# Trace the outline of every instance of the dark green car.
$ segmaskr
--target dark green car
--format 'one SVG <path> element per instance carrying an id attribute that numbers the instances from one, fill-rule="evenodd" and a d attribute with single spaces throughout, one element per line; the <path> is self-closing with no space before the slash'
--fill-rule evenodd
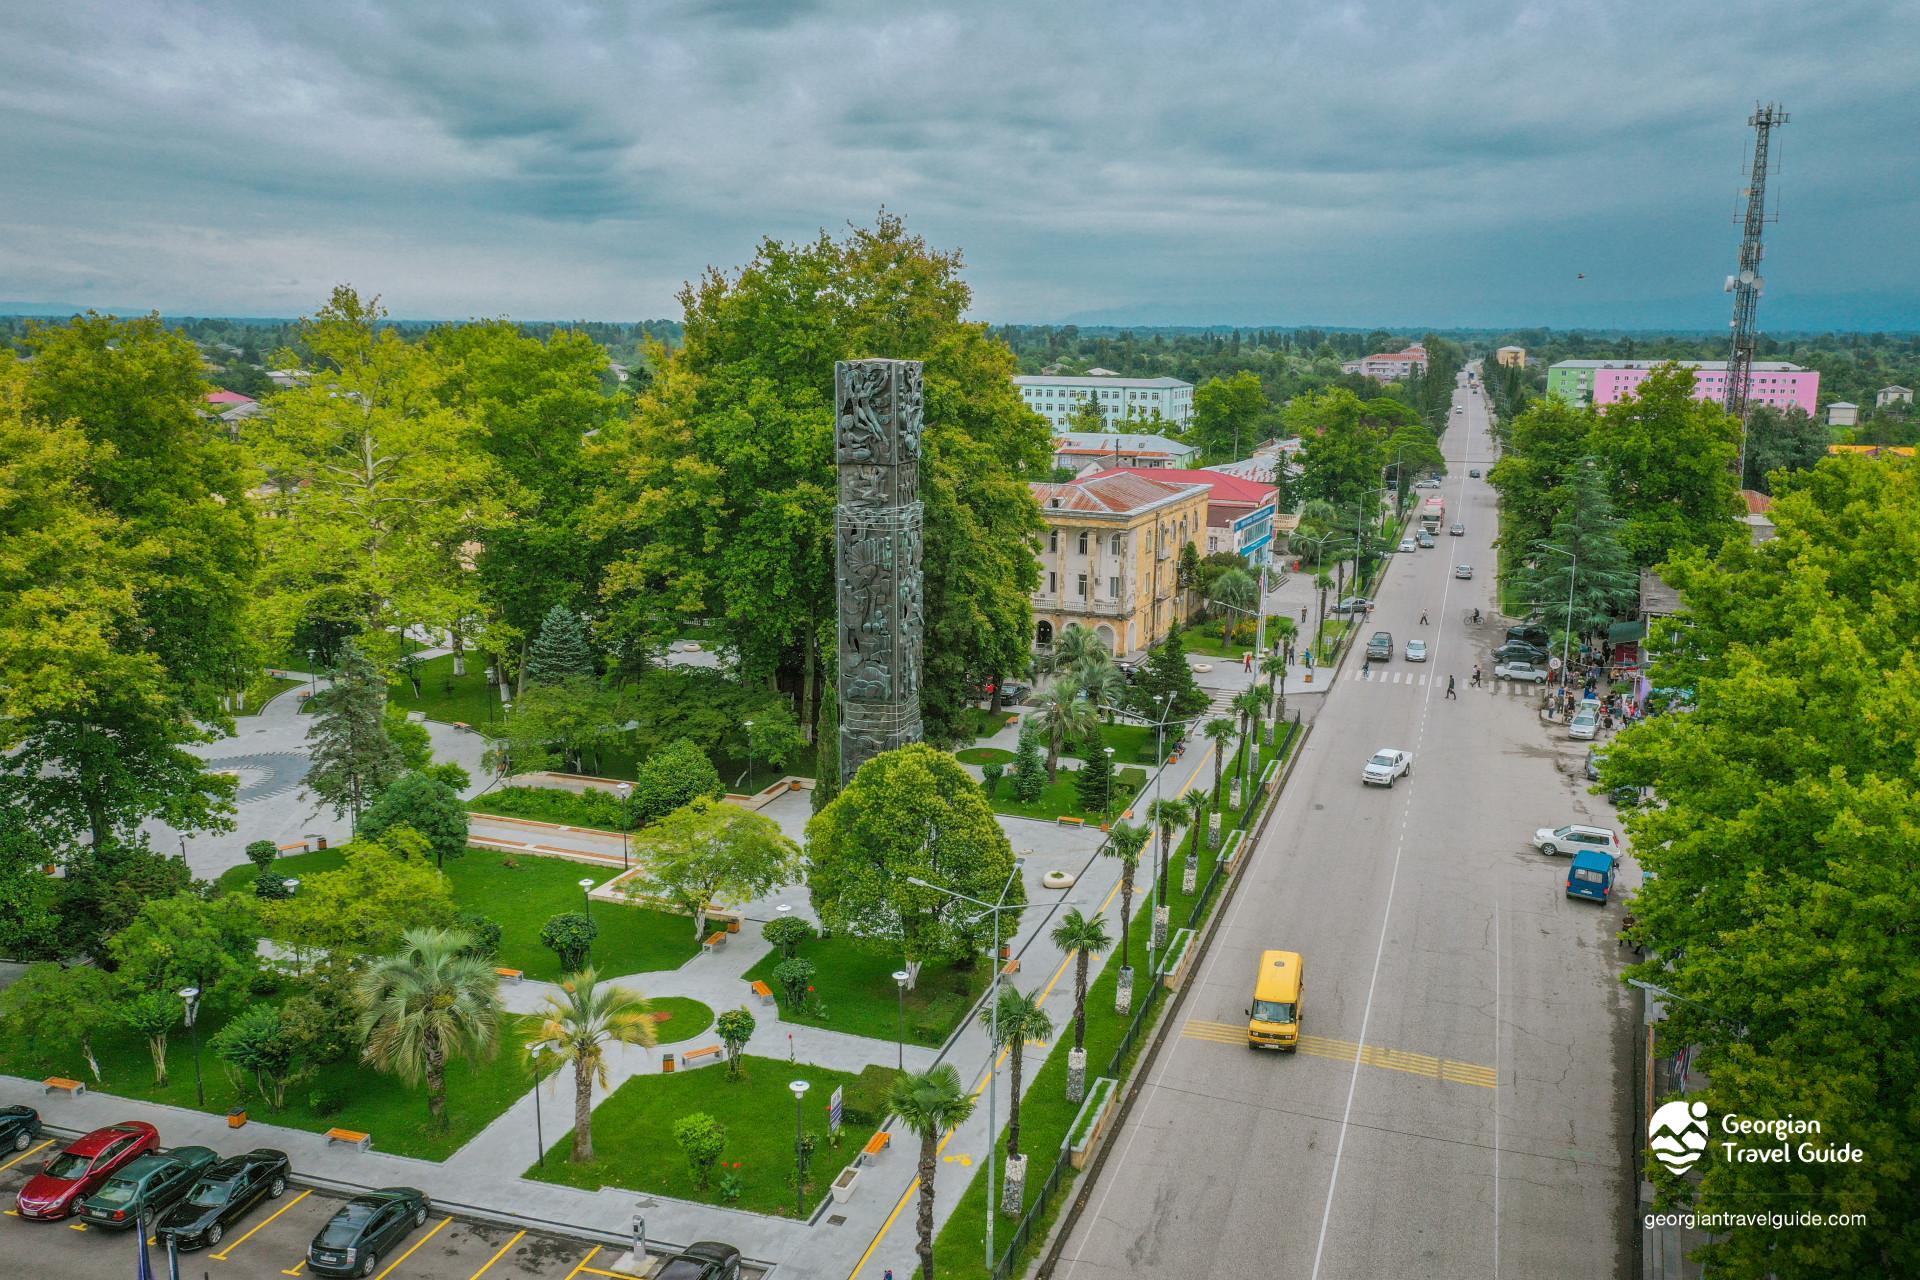
<path id="1" fill-rule="evenodd" d="M 143 1154 L 114 1175 L 98 1190 L 78 1203 L 77 1215 L 89 1224 L 109 1229 L 122 1229 L 134 1226 L 143 1216 L 156 1216 L 188 1192 L 203 1171 L 218 1159 L 216 1151 L 202 1146 L 183 1146 L 164 1153 Z"/>
<path id="2" fill-rule="evenodd" d="M 371 1277 L 383 1258 L 394 1253 L 407 1234 L 424 1223 L 432 1207 L 424 1192 L 411 1187 L 391 1187 L 362 1193 L 343 1204 L 310 1243 L 307 1259 L 309 1269 L 320 1276 Z"/>

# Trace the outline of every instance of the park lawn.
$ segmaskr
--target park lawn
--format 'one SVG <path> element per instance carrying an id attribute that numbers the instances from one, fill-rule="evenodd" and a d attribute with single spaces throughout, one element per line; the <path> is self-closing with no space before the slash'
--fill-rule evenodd
<path id="1" fill-rule="evenodd" d="M 244 692 L 242 703 L 235 715 L 240 716 L 257 716 L 273 698 L 286 691 L 308 683 L 297 679 L 261 675 L 254 680 Z"/>
<path id="2" fill-rule="evenodd" d="M 1235 631 L 1236 640 L 1228 644 L 1224 639 L 1202 634 L 1198 629 L 1182 633 L 1182 642 L 1186 652 L 1190 654 L 1237 660 L 1252 648 L 1253 625 L 1250 621 L 1240 624 Z"/>
<path id="3" fill-rule="evenodd" d="M 417 666 L 422 694 L 415 698 L 411 682 L 402 674 L 396 675 L 388 690 L 389 704 L 407 712 L 420 711 L 433 720 L 482 726 L 499 723 L 501 691 L 485 682 L 486 661 L 470 652 L 467 656 L 467 675 L 453 675 L 453 654 L 445 654 L 421 661 Z"/>
<path id="4" fill-rule="evenodd" d="M 1065 998 L 1045 1006 L 1056 1027 L 1043 1059 L 1037 1062 L 1031 1049 L 1024 1065 L 1033 1081 L 1021 1107 L 1022 1152 L 1028 1156 L 1028 1205 L 1063 1155 L 1062 1145 L 1081 1107 L 1066 1100 L 1067 1056 L 1061 1045 L 1071 1048 L 1073 1029 L 1070 975 L 1055 987 Z M 975 1173 L 936 1240 L 936 1260 L 941 1276 L 987 1280 L 979 1245 L 985 1234 L 987 1205 L 985 1172 L 976 1160 Z M 1113 1011 L 1119 968 L 1111 953 L 1092 962 L 1098 971 L 1089 985 L 1086 1009 L 1087 1086 L 1109 1073 L 1111 1061 L 1125 1034 L 1127 1022 Z M 1136 1008 L 1148 976 L 1154 844 L 1147 844 L 1135 881 L 1146 891 L 1136 896 L 1128 931 L 1128 957 L 1135 970 Z M 1181 893 L 1183 857 L 1176 851 L 1169 870 L 1170 935 L 1189 924 L 1199 892 L 1204 891 L 1218 854 L 1202 847 L 1195 896 Z M 1027 1257 L 1045 1241 L 1047 1229 L 1072 1194 L 1064 1185 L 1030 1239 Z M 1292 739 L 1284 730 L 1273 748 L 1261 748 L 1256 776 L 1270 760 L 1284 758 Z M 1144 1033 L 1129 1051 L 1122 1070 L 1130 1072 L 1151 1036 Z M 1009 1239 L 1017 1220 L 998 1217 L 996 1228 L 998 1239 Z M 1240 824 L 1240 814 L 1230 813 L 1223 822 L 1222 844 Z M 1198 929 L 1219 903 L 1212 899 L 1192 926 Z M 994 1159 L 1004 1158 L 1004 1139 L 996 1136 Z M 1156 1017 L 1167 1016 L 1164 1005 Z"/>
<path id="5" fill-rule="evenodd" d="M 471 812 L 602 830 L 618 831 L 623 821 L 635 828 L 639 825 L 630 805 L 623 808 L 619 798 L 602 791 L 581 793 L 556 787 L 501 786 L 489 789 L 467 800 L 464 806 Z"/>
<path id="6" fill-rule="evenodd" d="M 970 741 L 992 737 L 1014 720 L 1018 713 L 1007 709 L 994 713 L 977 706 L 970 706 L 963 713 L 965 731 Z"/>
<path id="7" fill-rule="evenodd" d="M 773 989 L 783 1019 L 890 1042 L 900 1037 L 900 995 L 891 975 L 904 964 L 899 953 L 871 946 L 842 934 L 810 941 L 799 948 L 796 955 L 815 964 L 814 997 L 824 1014 L 794 1006 L 772 973 L 783 957 L 778 950 L 770 952 L 743 975 L 744 981 L 762 980 Z M 969 970 L 933 965 L 923 966 L 916 987 L 905 994 L 906 1036 L 921 1045 L 940 1046 L 964 1017 L 991 977 L 991 966 L 984 959 Z"/>
<path id="8" fill-rule="evenodd" d="M 727 790 L 734 794 L 753 794 L 787 777 L 812 778 L 816 769 L 815 749 L 812 744 L 805 744 L 779 766 L 774 766 L 763 760 L 754 760 L 751 777 L 743 777 L 747 764 L 745 758 L 720 753 L 710 757 Z M 585 769 L 594 776 L 635 781 L 639 765 L 652 751 L 652 745 L 635 741 L 631 735 L 617 735 L 596 751 L 589 751 L 584 762 Z"/>
<path id="9" fill-rule="evenodd" d="M 1024 803 L 1015 796 L 1011 779 L 1003 779 L 989 799 L 995 813 L 1053 821 L 1063 815 L 1078 816 L 1096 824 L 1101 818 L 1100 808 L 1083 809 L 1075 786 L 1073 771 L 1062 768 L 1056 781 L 1047 785 L 1036 800 Z M 1111 814 L 1122 814 L 1130 801 L 1146 784 L 1146 772 L 1138 768 L 1116 768 L 1112 792 Z"/>
<path id="10" fill-rule="evenodd" d="M 1015 758 L 1015 752 L 1000 748 L 986 747 L 970 747 L 958 750 L 955 754 L 957 759 L 963 763 L 982 765 L 990 763 L 1010 764 Z"/>
<path id="11" fill-rule="evenodd" d="M 521 969 L 529 980 L 556 981 L 562 976 L 558 957 L 539 940 L 540 930 L 553 915 L 582 909 L 581 879 L 591 876 L 598 884 L 611 877 L 607 869 L 559 858 L 469 849 L 464 857 L 450 860 L 445 867 L 457 909 L 485 916 L 503 926 L 497 961 L 504 967 Z M 618 903 L 594 902 L 591 915 L 602 931 L 593 944 L 592 961 L 603 976 L 620 976 L 677 968 L 699 952 L 691 917 Z M 337 848 L 284 857 L 273 864 L 280 875 L 304 878 L 342 866 L 342 852 Z M 224 871 L 217 884 L 223 892 L 250 892 L 256 869 L 247 864 Z"/>
<path id="12" fill-rule="evenodd" d="M 1104 745 L 1115 750 L 1114 759 L 1117 765 L 1136 764 L 1150 765 L 1156 763 L 1155 753 L 1158 734 L 1154 728 L 1141 725 L 1121 723 L 1102 724 L 1101 733 Z M 1177 738 L 1177 734 L 1169 736 L 1170 743 Z"/>
<path id="13" fill-rule="evenodd" d="M 77 1051 L 56 1058 L 28 1055 L 10 1039 L 0 1040 L 0 1071 L 36 1080 L 55 1075 L 84 1080 L 96 1092 L 224 1115 L 235 1106 L 246 1108 L 251 1119 L 317 1133 L 338 1126 L 371 1133 L 374 1151 L 438 1161 L 448 1158 L 533 1086 L 531 1067 L 523 1048 L 522 1020 L 512 1019 L 502 1025 L 496 1054 L 488 1061 L 455 1060 L 448 1064 L 446 1090 L 447 1129 L 438 1132 L 431 1126 L 424 1088 L 406 1085 L 399 1077 L 374 1071 L 353 1057 L 322 1066 L 314 1079 L 288 1089 L 285 1109 L 270 1112 L 252 1085 L 238 1091 L 205 1042 L 223 1023 L 208 1017 L 201 1025 L 201 1068 L 207 1105 L 197 1108 L 192 1047 L 183 1031 L 171 1036 L 168 1048 L 169 1084 L 154 1085 L 151 1058 L 141 1037 L 118 1027 L 101 1033 L 93 1042 L 105 1079 L 96 1085 Z M 312 1106 L 317 1095 L 331 1094 L 340 1105 L 323 1113 Z"/>
<path id="14" fill-rule="evenodd" d="M 571 1128 L 549 1148 L 543 1164 L 525 1170 L 524 1177 L 592 1190 L 609 1186 L 711 1204 L 725 1204 L 719 1192 L 722 1173 L 737 1176 L 743 1189 L 733 1208 L 782 1216 L 794 1215 L 796 1200 L 792 1177 L 795 1149 L 796 1103 L 787 1083 L 805 1079 L 811 1087 L 803 1103 L 807 1129 L 819 1136 L 801 1203 L 810 1211 L 839 1172 L 857 1156 L 867 1135 L 859 1129 L 845 1130 L 838 1150 L 827 1139 L 827 1105 L 835 1088 L 852 1086 L 858 1077 L 849 1073 L 748 1054 L 740 1060 L 744 1078 L 731 1081 L 724 1062 L 673 1073 L 634 1075 L 592 1109 L 595 1159 L 578 1165 L 570 1161 Z M 727 1146 L 707 1188 L 698 1187 L 673 1135 L 674 1123 L 692 1113 L 708 1113 L 726 1129 Z M 570 1077 L 549 1087 L 562 1125 L 571 1113 Z"/>
<path id="15" fill-rule="evenodd" d="M 715 1020 L 715 1011 L 703 1003 L 690 998 L 665 996 L 649 998 L 648 1004 L 656 1020 L 658 1043 L 669 1044 L 697 1036 L 712 1026 Z"/>

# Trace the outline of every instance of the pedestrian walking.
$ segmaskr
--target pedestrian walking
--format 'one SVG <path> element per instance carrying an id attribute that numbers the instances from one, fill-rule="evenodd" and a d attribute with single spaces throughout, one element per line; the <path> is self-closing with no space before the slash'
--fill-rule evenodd
<path id="1" fill-rule="evenodd" d="M 1363 656 L 1362 678 L 1366 679 L 1370 678 L 1370 673 L 1371 659 L 1370 654 Z"/>
<path id="2" fill-rule="evenodd" d="M 1454 676 L 1450 674 L 1448 678 L 1448 683 L 1445 697 L 1448 699 L 1457 699 L 1457 695 Z"/>
<path id="3" fill-rule="evenodd" d="M 1253 655 L 1250 649 L 1247 653 L 1243 654 L 1243 671 L 1251 671 L 1253 659 Z"/>
<path id="4" fill-rule="evenodd" d="M 1479 687 L 1482 682 L 1482 673 L 1477 663 L 1473 669 L 1470 684 L 1473 687 Z"/>
<path id="5" fill-rule="evenodd" d="M 1419 625 L 1425 626 L 1429 624 L 1428 615 L 1427 611 L 1424 608 L 1419 619 Z"/>

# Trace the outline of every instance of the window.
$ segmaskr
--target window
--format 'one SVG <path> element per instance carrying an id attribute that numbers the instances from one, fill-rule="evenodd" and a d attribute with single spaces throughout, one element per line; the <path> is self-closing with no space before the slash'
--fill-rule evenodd
<path id="1" fill-rule="evenodd" d="M 1079 554 L 1084 555 L 1088 553 L 1089 547 L 1089 535 L 1087 531 L 1083 531 L 1079 533 L 1077 549 Z"/>
<path id="2" fill-rule="evenodd" d="M 1055 529 L 1049 531 L 1049 552 L 1058 553 L 1059 530 Z"/>
<path id="3" fill-rule="evenodd" d="M 1085 599 L 1088 595 L 1088 575 L 1082 573 L 1077 576 L 1077 593 L 1080 598 Z"/>
<path id="4" fill-rule="evenodd" d="M 1124 554 L 1124 535 L 1119 533 L 1114 533 L 1111 537 L 1111 551 L 1116 556 Z"/>
<path id="5" fill-rule="evenodd" d="M 1047 590 L 1050 595 L 1057 595 L 1058 590 L 1057 581 L 1057 573 L 1049 571 L 1048 576 L 1048 583 Z"/>
<path id="6" fill-rule="evenodd" d="M 1109 578 L 1109 595 L 1112 599 L 1119 600 L 1121 593 L 1121 579 L 1117 576 L 1113 576 Z"/>

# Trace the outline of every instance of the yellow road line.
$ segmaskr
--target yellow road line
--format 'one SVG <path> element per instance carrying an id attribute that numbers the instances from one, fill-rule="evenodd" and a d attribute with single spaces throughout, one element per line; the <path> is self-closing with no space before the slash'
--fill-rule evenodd
<path id="1" fill-rule="evenodd" d="M 477 1271 L 468 1280 L 479 1280 L 498 1260 L 519 1243 L 528 1232 L 521 1230 L 510 1239 Z"/>
<path id="2" fill-rule="evenodd" d="M 585 1274 L 611 1278 L 611 1280 L 643 1280 L 643 1278 L 630 1273 L 594 1268 L 582 1268 Z"/>
<path id="3" fill-rule="evenodd" d="M 380 1272 L 376 1280 L 384 1280 L 392 1271 L 403 1263 L 449 1224 L 453 1219 L 449 1216 L 444 1218 L 429 1232 Z"/>
<path id="4" fill-rule="evenodd" d="M 290 1269 L 283 1269 L 281 1273 L 283 1275 L 293 1277 L 298 1277 L 304 1269 L 307 1262 L 307 1258 L 303 1258 Z"/>
<path id="5" fill-rule="evenodd" d="M 68 1223 L 69 1229 L 83 1232 L 88 1230 L 88 1225 L 83 1222 L 79 1223 Z"/>
<path id="6" fill-rule="evenodd" d="M 50 1138 L 39 1145 L 24 1152 L 3 1164 L 0 1164 L 0 1171 L 4 1171 L 12 1167 L 54 1144 L 55 1140 Z"/>
<path id="7" fill-rule="evenodd" d="M 227 1260 L 231 1252 L 303 1200 L 311 1193 L 311 1189 L 303 1191 L 291 1201 L 238 1239 L 226 1247 L 222 1252 L 209 1255 L 216 1260 Z"/>
<path id="8" fill-rule="evenodd" d="M 1297 1050 L 1305 1054 L 1403 1072 L 1460 1084 L 1497 1089 L 1498 1077 L 1496 1068 L 1407 1051 L 1371 1045 L 1363 1047 L 1354 1042 L 1314 1036 L 1301 1036 Z M 1247 1031 L 1241 1026 L 1195 1019 L 1184 1024 L 1181 1034 L 1185 1038 L 1228 1044 L 1245 1044 Z"/>
<path id="9" fill-rule="evenodd" d="M 568 1275 L 567 1280 L 572 1280 L 591 1263 L 603 1247 L 596 1245 Z"/>

